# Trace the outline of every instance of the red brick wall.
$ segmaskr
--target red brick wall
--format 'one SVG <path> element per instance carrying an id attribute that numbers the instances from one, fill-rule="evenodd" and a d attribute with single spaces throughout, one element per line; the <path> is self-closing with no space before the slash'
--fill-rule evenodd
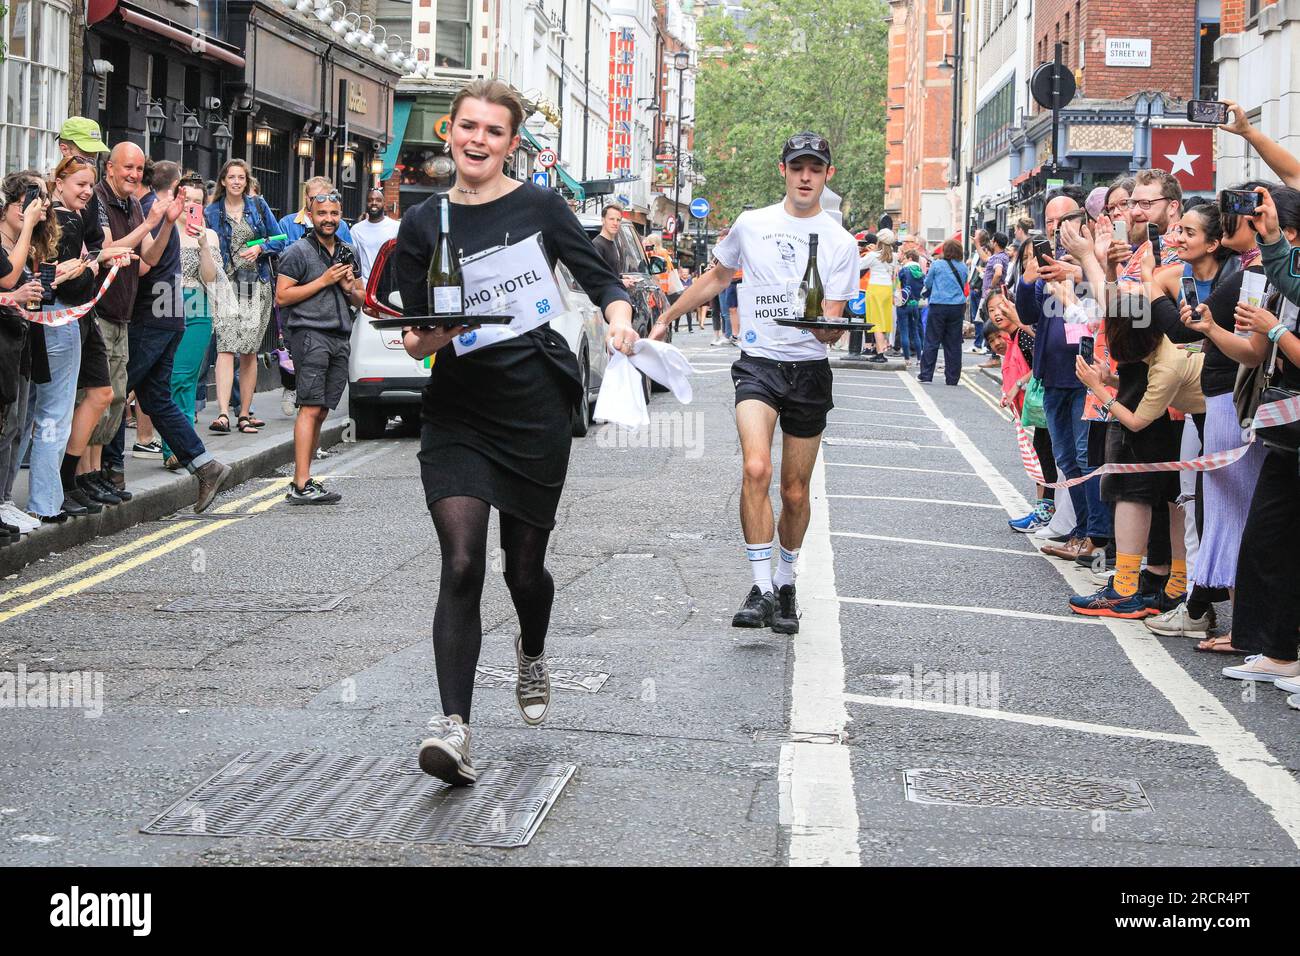
<path id="1" fill-rule="evenodd" d="M 1052 60 L 1056 39 L 1068 42 L 1063 59 L 1076 73 L 1080 97 L 1117 100 L 1143 90 L 1162 91 L 1181 100 L 1192 97 L 1193 68 L 1196 54 L 1196 0 L 1170 0 L 1158 5 L 1138 4 L 1124 0 L 1041 0 L 1034 13 L 1036 63 Z M 1145 68 L 1105 66 L 1105 37 L 1151 38 L 1151 67 Z M 1223 32 L 1230 32 L 1233 10 L 1244 10 L 1244 0 L 1223 0 Z"/>

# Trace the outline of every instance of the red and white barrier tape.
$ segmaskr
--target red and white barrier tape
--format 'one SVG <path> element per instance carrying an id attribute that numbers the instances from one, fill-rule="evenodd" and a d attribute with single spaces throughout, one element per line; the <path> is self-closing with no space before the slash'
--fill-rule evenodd
<path id="1" fill-rule="evenodd" d="M 13 295 L 0 292 L 0 305 L 22 310 L 28 321 L 48 326 L 59 326 L 67 324 L 82 317 L 94 307 L 111 286 L 119 270 L 119 266 L 114 265 L 110 269 L 103 283 L 93 299 L 84 304 L 61 310 L 46 312 L 31 312 L 26 309 L 26 303 L 19 303 Z"/>
<path id="2" fill-rule="evenodd" d="M 1250 429 L 1244 432 L 1246 443 L 1233 449 L 1213 453 L 1184 461 L 1149 463 L 1108 463 L 1081 477 L 1050 483 L 1044 481 L 1040 462 L 1033 446 L 1032 435 L 1016 420 L 1017 439 L 1023 466 L 1028 476 L 1037 484 L 1053 488 L 1069 488 L 1094 478 L 1109 474 L 1125 474 L 1176 471 L 1204 472 L 1224 468 L 1242 458 L 1255 440 L 1254 428 L 1289 424 L 1300 420 L 1300 396 L 1262 405 L 1257 410 Z"/>

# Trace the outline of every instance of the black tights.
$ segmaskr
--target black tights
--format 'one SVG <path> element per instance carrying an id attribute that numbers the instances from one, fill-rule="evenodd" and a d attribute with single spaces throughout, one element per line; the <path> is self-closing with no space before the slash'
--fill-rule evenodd
<path id="1" fill-rule="evenodd" d="M 441 499 L 430 508 L 442 553 L 441 578 L 433 625 L 435 664 L 444 713 L 469 720 L 475 673 L 481 647 L 482 630 L 480 608 L 486 569 L 487 536 L 490 506 L 479 498 L 461 496 Z M 554 595 L 554 582 L 543 564 L 550 532 L 502 513 L 500 542 L 504 557 L 504 575 L 520 624 L 524 653 L 533 657 L 543 652 Z"/>

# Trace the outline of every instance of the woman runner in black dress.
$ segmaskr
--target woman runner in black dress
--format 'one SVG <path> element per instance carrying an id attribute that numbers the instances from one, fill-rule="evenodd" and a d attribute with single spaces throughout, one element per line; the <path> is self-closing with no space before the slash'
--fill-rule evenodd
<path id="1" fill-rule="evenodd" d="M 554 594 L 554 583 L 543 562 L 566 474 L 571 441 L 570 413 L 582 390 L 578 363 L 561 335 L 546 324 L 522 335 L 458 356 L 452 342 L 459 334 L 470 340 L 471 329 L 405 329 L 404 346 L 414 358 L 437 354 L 424 398 L 420 459 L 422 483 L 441 547 L 441 578 L 433 625 L 435 663 L 444 714 L 432 718 L 420 751 L 420 767 L 452 785 L 471 784 L 477 776 L 470 759 L 468 721 L 481 637 L 480 603 L 485 572 L 490 507 L 500 511 L 500 544 L 505 556 L 505 580 L 519 619 L 517 702 L 526 724 L 540 724 L 549 706 L 550 686 L 543 651 Z M 448 145 L 457 169 L 456 184 L 449 193 L 451 242 L 466 256 L 540 233 L 548 262 L 563 261 L 608 320 L 610 347 L 629 353 L 638 336 L 631 325 L 632 309 L 620 277 L 610 271 L 563 200 L 554 192 L 511 179 L 502 172 L 505 158 L 518 148 L 524 107 L 512 88 L 498 81 L 478 80 L 466 85 L 453 100 Z M 393 260 L 403 301 L 412 314 L 425 312 L 427 273 L 440 226 L 435 196 L 403 215 Z"/>

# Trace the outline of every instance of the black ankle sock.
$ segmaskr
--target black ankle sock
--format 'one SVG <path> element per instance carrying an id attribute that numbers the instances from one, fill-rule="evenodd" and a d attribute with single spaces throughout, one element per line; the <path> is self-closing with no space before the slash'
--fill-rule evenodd
<path id="1" fill-rule="evenodd" d="M 65 491 L 76 488 L 76 470 L 80 462 L 80 456 L 75 456 L 65 453 L 60 469 L 60 475 L 62 486 Z"/>
<path id="2" fill-rule="evenodd" d="M 1212 605 L 1209 601 L 1193 598 L 1189 598 L 1186 605 L 1189 615 L 1197 619 L 1203 618 L 1208 612 Z"/>

